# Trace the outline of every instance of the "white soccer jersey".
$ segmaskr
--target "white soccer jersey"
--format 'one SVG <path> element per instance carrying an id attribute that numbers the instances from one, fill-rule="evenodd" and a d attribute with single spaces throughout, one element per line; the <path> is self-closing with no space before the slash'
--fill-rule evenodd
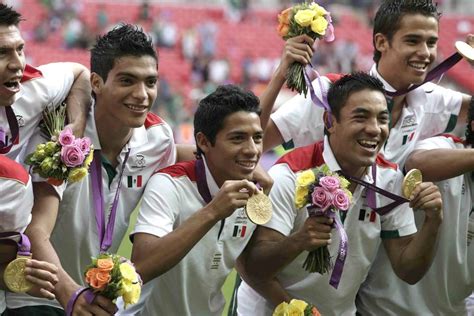
<path id="1" fill-rule="evenodd" d="M 388 160 L 396 163 L 403 167 L 408 154 L 412 151 L 414 146 L 417 141 L 451 130 L 455 127 L 462 100 L 462 94 L 432 83 L 426 83 L 420 87 L 409 92 L 406 96 L 405 105 L 397 123 L 390 131 L 389 137 L 381 152 Z M 323 117 L 324 110 L 312 103 L 309 95 L 305 98 L 300 95 L 294 97 L 270 116 L 282 135 L 285 142 L 292 141 L 296 147 L 305 146 L 322 139 L 324 130 Z M 375 64 L 371 69 L 370 74 L 381 79 L 386 89 L 391 91 L 395 90 L 378 74 Z M 331 75 L 330 80 L 325 79 L 323 88 L 327 92 L 330 82 L 338 78 Z M 321 89 L 316 79 L 312 84 L 317 92 Z"/>
<path id="2" fill-rule="evenodd" d="M 102 185 L 104 200 L 105 218 L 108 219 L 118 183 L 120 173 L 126 153 L 130 150 L 130 156 L 126 163 L 122 179 L 113 235 L 112 244 L 108 251 L 112 253 L 116 253 L 128 227 L 131 214 L 141 198 L 145 185 L 155 169 L 166 167 L 176 162 L 176 150 L 171 129 L 162 119 L 153 114 L 149 113 L 144 126 L 134 129 L 131 138 L 117 158 L 119 163 L 116 168 L 117 174 L 109 185 L 109 180 L 106 170 L 102 164 Z M 50 238 L 65 271 L 79 284 L 84 285 L 84 269 L 90 264 L 92 256 L 96 256 L 100 252 L 92 188 L 91 175 L 78 182 L 69 184 L 63 194 L 55 227 Z M 18 308 L 23 306 L 40 305 L 48 305 L 60 308 L 58 302 L 17 294 L 7 293 L 7 308 Z M 85 135 L 91 139 L 95 149 L 101 149 L 93 115 L 89 115 Z"/>
<path id="3" fill-rule="evenodd" d="M 29 176 L 25 169 L 19 164 L 4 156 L 0 155 L 0 233 L 11 232 L 24 232 L 31 219 L 31 211 L 33 204 L 33 193 L 31 181 Z M 6 309 L 5 299 L 5 293 L 0 290 L 0 314 Z"/>
<path id="4" fill-rule="evenodd" d="M 323 315 L 355 315 L 355 298 L 358 290 L 365 278 L 381 244 L 383 238 L 392 238 L 410 235 L 416 232 L 412 211 L 407 204 L 400 205 L 382 217 L 377 214 L 367 205 L 365 197 L 366 189 L 359 185 L 353 195 L 351 206 L 344 219 L 343 225 L 348 237 L 348 252 L 338 290 L 329 285 L 330 274 L 307 273 L 302 266 L 309 252 L 303 252 L 280 272 L 275 276 L 291 297 L 301 299 L 314 304 Z M 303 225 L 308 216 L 306 208 L 297 210 L 294 204 L 295 183 L 298 172 L 325 164 L 333 171 L 338 171 L 340 168 L 325 137 L 323 152 L 323 142 L 296 149 L 283 157 L 269 172 L 274 180 L 274 185 L 270 194 L 274 211 L 272 219 L 265 226 L 275 230 L 287 236 L 299 230 Z M 238 291 L 238 315 L 253 316 L 271 315 L 273 306 L 243 282 Z M 400 195 L 403 176 L 395 164 L 386 161 L 381 157 L 377 157 L 376 186 Z M 328 246 L 332 257 L 336 258 L 340 238 L 336 231 L 332 231 L 332 244 Z M 393 201 L 377 194 L 376 203 L 378 207 L 389 204 Z M 362 180 L 373 183 L 371 167 Z"/>
<path id="5" fill-rule="evenodd" d="M 241 207 L 223 221 L 216 223 L 179 263 L 167 272 L 151 281 L 152 290 L 140 315 L 193 315 L 200 316 L 221 315 L 225 304 L 225 300 L 221 288 L 226 278 L 233 268 L 236 260 L 250 239 L 255 226 L 247 217 L 244 211 Z M 171 232 L 207 204 L 200 195 L 197 188 L 195 170 L 195 161 L 189 161 L 169 167 L 152 176 L 145 191 L 136 226 L 133 233 L 146 233 L 161 237 Z M 212 197 L 220 190 L 206 166 L 206 180 Z"/>
<path id="6" fill-rule="evenodd" d="M 416 285 L 410 285 L 397 278 L 390 265 L 384 249 L 380 249 L 379 253 L 366 281 L 360 290 L 357 300 L 357 309 L 363 315 L 466 315 L 464 300 L 471 294 L 474 288 L 474 245 L 472 241 L 474 234 L 474 183 L 471 172 L 463 175 L 443 181 L 437 183 L 442 195 L 444 214 L 440 230 L 436 255 L 430 268 L 426 275 Z M 436 149 L 440 148 L 453 149 L 465 148 L 463 144 L 455 137 L 440 136 L 422 141 L 417 144 L 415 149 Z M 415 212 L 415 218 L 418 228 L 423 224 L 424 212 Z"/>
<path id="7" fill-rule="evenodd" d="M 36 69 L 28 65 L 24 72 L 20 91 L 17 95 L 14 104 L 11 106 L 16 116 L 19 127 L 19 140 L 5 155 L 14 160 L 23 164 L 24 158 L 26 154 L 25 150 L 30 139 L 34 134 L 37 127 L 42 118 L 42 111 L 49 105 L 57 105 L 64 101 L 69 93 L 74 81 L 74 75 L 72 70 L 67 63 L 54 63 L 40 66 Z M 9 139 L 11 139 L 11 134 L 4 108 L 0 108 L 0 124 L 7 133 Z"/>

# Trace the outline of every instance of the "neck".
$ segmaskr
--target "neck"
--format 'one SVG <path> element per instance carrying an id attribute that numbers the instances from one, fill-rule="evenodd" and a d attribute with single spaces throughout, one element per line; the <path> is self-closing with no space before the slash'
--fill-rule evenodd
<path id="1" fill-rule="evenodd" d="M 132 128 L 125 127 L 115 120 L 111 119 L 108 115 L 101 114 L 100 111 L 95 111 L 95 120 L 97 132 L 101 147 L 101 154 L 105 156 L 109 161 L 112 165 L 117 166 L 117 157 L 120 153 L 129 140 L 132 134 Z"/>

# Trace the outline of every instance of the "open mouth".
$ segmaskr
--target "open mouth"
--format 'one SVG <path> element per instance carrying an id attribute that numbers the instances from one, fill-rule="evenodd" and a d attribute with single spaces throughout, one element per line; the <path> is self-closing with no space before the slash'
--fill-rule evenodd
<path id="1" fill-rule="evenodd" d="M 148 106 L 136 105 L 129 104 L 125 104 L 126 107 L 135 112 L 139 112 L 142 113 L 147 111 L 148 110 Z"/>
<path id="2" fill-rule="evenodd" d="M 236 163 L 240 166 L 246 169 L 251 170 L 255 169 L 257 162 L 255 161 L 237 161 Z"/>
<path id="3" fill-rule="evenodd" d="M 422 62 L 409 62 L 408 65 L 412 68 L 416 69 L 418 71 L 425 71 L 427 69 L 428 65 L 428 63 Z"/>
<path id="4" fill-rule="evenodd" d="M 9 80 L 11 81 L 4 82 L 3 86 L 8 90 L 15 93 L 19 91 L 20 87 L 20 80 Z"/>
<path id="5" fill-rule="evenodd" d="M 378 141 L 368 140 L 358 140 L 358 144 L 362 147 L 372 151 L 376 150 L 379 143 Z"/>

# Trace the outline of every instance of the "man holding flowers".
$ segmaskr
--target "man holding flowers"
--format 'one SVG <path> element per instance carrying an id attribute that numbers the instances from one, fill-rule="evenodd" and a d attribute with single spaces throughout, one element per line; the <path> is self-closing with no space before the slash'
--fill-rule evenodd
<path id="1" fill-rule="evenodd" d="M 379 80 L 363 72 L 342 77 L 332 85 L 328 93 L 328 99 L 331 111 L 324 114 L 328 134 L 322 141 L 306 147 L 299 148 L 282 157 L 269 171 L 275 182 L 270 195 L 275 213 L 270 222 L 257 228 L 245 250 L 239 258 L 237 268 L 244 281 L 238 291 L 238 315 L 268 315 L 280 302 L 298 298 L 315 305 L 322 315 L 347 315 L 356 313 L 355 300 L 356 294 L 365 278 L 381 244 L 385 247 L 392 265 L 398 276 L 408 283 L 416 283 L 429 268 L 434 253 L 436 237 L 442 218 L 440 193 L 433 183 L 418 183 L 410 198 L 410 207 L 423 210 L 426 218 L 421 230 L 417 234 L 412 212 L 407 204 L 400 204 L 387 213 L 375 216 L 370 213 L 393 202 L 385 196 L 392 192 L 400 195 L 403 177 L 396 164 L 387 161 L 378 154 L 388 135 L 389 114 L 384 94 L 383 85 Z M 335 263 L 330 269 L 340 268 L 337 276 L 326 272 L 310 273 L 303 268 L 308 252 L 314 251 L 326 246 Z M 337 185 L 351 192 L 342 194 L 340 199 L 330 201 L 340 210 L 344 210 L 352 194 L 352 201 L 347 212 L 329 210 L 332 214 L 325 212 L 331 195 L 307 194 L 318 186 L 325 187 L 330 192 Z M 370 183 L 383 190 L 383 195 L 365 187 Z M 339 255 L 344 256 L 345 264 L 338 266 Z M 347 247 L 340 251 L 339 244 L 345 243 Z M 351 180 L 340 179 L 340 174 Z M 335 175 L 323 181 L 331 173 Z"/>
<path id="2" fill-rule="evenodd" d="M 56 264 L 59 268 L 59 279 L 55 289 L 57 301 L 50 301 L 28 298 L 23 295 L 11 295 L 7 297 L 8 315 L 64 315 L 66 310 L 68 315 L 113 315 L 116 311 L 115 303 L 100 294 L 91 299 L 87 292 L 82 289 L 85 284 L 84 271 L 94 257 L 106 252 L 116 252 L 129 225 L 130 216 L 140 199 L 147 181 L 155 169 L 167 166 L 175 162 L 176 152 L 171 129 L 163 120 L 149 111 L 157 95 L 158 75 L 158 58 L 151 39 L 138 27 L 126 24 L 117 27 L 100 37 L 91 51 L 91 82 L 95 104 L 88 118 L 85 135 L 91 139 L 94 149 L 94 154 L 89 176 L 79 182 L 69 183 L 63 192 L 61 187 L 54 189 L 45 182 L 37 183 L 36 192 L 37 202 L 33 211 L 33 220 L 27 231 L 31 236 L 34 252 L 42 259 Z M 70 156 L 71 162 L 77 158 Z M 67 139 L 71 135 L 62 135 Z"/>
<path id="3" fill-rule="evenodd" d="M 144 281 L 150 283 L 152 290 L 140 315 L 221 315 L 225 304 L 221 289 L 226 278 L 233 268 L 237 257 L 245 247 L 256 225 L 251 222 L 243 208 L 251 196 L 259 194 L 256 185 L 250 181 L 261 155 L 263 134 L 259 117 L 259 100 L 254 94 L 232 85 L 221 86 L 200 102 L 194 118 L 194 133 L 200 159 L 180 163 L 161 170 L 152 176 L 146 188 L 135 228 L 132 234 L 133 240 L 132 259 Z"/>

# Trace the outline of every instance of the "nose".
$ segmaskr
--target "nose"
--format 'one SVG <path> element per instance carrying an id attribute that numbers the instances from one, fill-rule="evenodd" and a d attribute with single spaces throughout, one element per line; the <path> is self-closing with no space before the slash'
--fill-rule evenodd
<path id="1" fill-rule="evenodd" d="M 424 58 L 428 58 L 430 55 L 430 49 L 427 43 L 424 42 L 420 44 L 420 48 L 418 49 L 417 53 Z"/>
<path id="2" fill-rule="evenodd" d="M 148 94 L 147 92 L 147 88 L 145 84 L 146 83 L 137 83 L 137 84 L 134 88 L 132 96 L 141 102 L 147 99 Z"/>
<path id="3" fill-rule="evenodd" d="M 23 54 L 15 50 L 8 64 L 8 68 L 13 71 L 15 71 L 23 69 L 25 63 L 24 59 Z"/>
<path id="4" fill-rule="evenodd" d="M 253 138 L 249 138 L 251 139 L 247 142 L 247 146 L 245 148 L 245 154 L 253 157 L 259 155 L 259 154 L 261 151 L 261 144 L 257 144 Z"/>
<path id="5" fill-rule="evenodd" d="M 381 132 L 381 126 L 378 121 L 377 118 L 373 118 L 375 119 L 368 120 L 366 126 L 365 125 L 365 130 L 368 135 L 375 136 L 379 135 Z"/>

